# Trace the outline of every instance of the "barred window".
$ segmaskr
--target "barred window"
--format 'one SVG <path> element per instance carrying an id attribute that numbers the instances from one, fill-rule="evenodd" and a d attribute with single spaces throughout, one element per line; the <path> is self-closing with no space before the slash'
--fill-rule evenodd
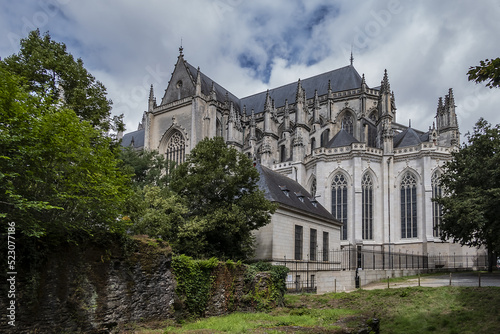
<path id="1" fill-rule="evenodd" d="M 442 206 L 434 201 L 432 202 L 433 222 L 433 233 L 434 237 L 439 237 L 440 233 L 439 226 L 442 220 Z M 432 194 L 432 198 L 440 197 L 442 194 L 442 189 L 439 183 L 439 179 L 441 175 L 439 171 L 433 173 L 431 178 Z"/>
<path id="2" fill-rule="evenodd" d="M 343 174 L 338 174 L 334 176 L 332 184 L 332 215 L 338 220 L 343 223 L 341 230 L 341 240 L 347 240 L 347 182 Z"/>
<path id="3" fill-rule="evenodd" d="M 299 225 L 295 225 L 295 260 L 302 260 L 302 256 L 303 250 L 302 252 L 303 246 L 303 227 Z"/>
<path id="4" fill-rule="evenodd" d="M 317 230 L 315 229 L 310 229 L 310 259 L 311 261 L 315 261 L 316 260 L 317 246 Z"/>
<path id="5" fill-rule="evenodd" d="M 323 232 L 323 261 L 328 261 L 329 259 L 329 233 L 327 232 Z"/>
<path id="6" fill-rule="evenodd" d="M 166 148 L 166 153 L 165 151 L 166 159 L 169 161 L 175 162 L 176 165 L 183 163 L 185 160 L 185 142 L 184 138 L 180 132 L 178 130 L 172 134 L 167 143 Z"/>
<path id="7" fill-rule="evenodd" d="M 369 174 L 365 174 L 362 179 L 362 238 L 365 240 L 369 240 L 373 239 L 373 183 L 371 178 Z"/>
<path id="8" fill-rule="evenodd" d="M 417 186 L 416 178 L 411 172 L 407 172 L 404 176 L 401 182 L 401 238 L 417 238 L 417 203 L 416 184 Z"/>

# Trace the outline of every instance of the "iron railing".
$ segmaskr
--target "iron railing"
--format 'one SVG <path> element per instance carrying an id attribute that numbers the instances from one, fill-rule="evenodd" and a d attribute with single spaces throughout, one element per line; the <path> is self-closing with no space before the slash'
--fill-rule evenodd
<path id="1" fill-rule="evenodd" d="M 316 292 L 316 273 L 323 271 L 332 271 L 355 270 L 359 268 L 366 270 L 383 270 L 412 269 L 416 270 L 423 269 L 469 270 L 486 269 L 488 262 L 487 254 L 463 255 L 449 254 L 427 255 L 416 254 L 412 252 L 390 252 L 362 249 L 362 247 L 345 247 L 344 249 L 332 250 L 326 253 L 320 252 L 311 257 L 316 260 L 310 260 L 310 256 L 306 256 L 306 260 L 295 260 L 291 259 L 273 260 L 273 263 L 277 265 L 283 265 L 289 268 L 289 280 L 287 280 L 287 287 L 289 292 L 299 291 L 302 292 Z"/>

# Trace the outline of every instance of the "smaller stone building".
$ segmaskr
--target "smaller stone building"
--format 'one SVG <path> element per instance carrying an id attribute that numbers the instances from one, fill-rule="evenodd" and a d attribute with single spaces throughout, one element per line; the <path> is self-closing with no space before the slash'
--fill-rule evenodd
<path id="1" fill-rule="evenodd" d="M 267 199 L 278 204 L 278 208 L 271 218 L 271 223 L 256 231 L 256 259 L 263 260 L 284 260 L 288 259 L 303 260 L 323 260 L 316 258 L 322 254 L 327 254 L 331 248 L 340 248 L 340 231 L 342 223 L 337 220 L 308 192 L 297 182 L 288 177 L 276 172 L 259 164 L 255 164 L 260 176 L 258 183 L 259 188 L 263 190 Z"/>

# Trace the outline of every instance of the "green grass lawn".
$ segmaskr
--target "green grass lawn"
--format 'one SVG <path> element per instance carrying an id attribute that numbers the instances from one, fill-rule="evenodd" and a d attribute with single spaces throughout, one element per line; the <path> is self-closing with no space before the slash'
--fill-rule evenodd
<path id="1" fill-rule="evenodd" d="M 361 324 L 373 318 L 380 319 L 380 333 L 500 333 L 500 287 L 484 287 L 480 288 L 451 286 L 434 288 L 422 287 L 401 288 L 377 290 L 359 290 L 349 293 L 335 293 L 320 295 L 286 295 L 286 307 L 280 308 L 264 313 L 235 313 L 231 315 L 201 319 L 180 325 L 169 322 L 154 325 L 142 324 L 124 331 L 124 333 L 292 333 L 336 333 L 357 332 Z"/>

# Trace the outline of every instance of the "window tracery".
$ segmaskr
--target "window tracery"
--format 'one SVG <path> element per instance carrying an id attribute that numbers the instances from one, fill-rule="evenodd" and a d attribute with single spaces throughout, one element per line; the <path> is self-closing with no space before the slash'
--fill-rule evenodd
<path id="1" fill-rule="evenodd" d="M 404 176 L 401 182 L 401 238 L 417 238 L 417 201 L 416 186 L 417 184 L 415 175 L 409 172 L 407 172 Z"/>
<path id="2" fill-rule="evenodd" d="M 334 176 L 332 184 L 332 215 L 338 220 L 344 224 L 341 228 L 341 240 L 347 240 L 347 234 L 348 230 L 347 223 L 347 182 L 345 176 L 340 173 Z"/>

